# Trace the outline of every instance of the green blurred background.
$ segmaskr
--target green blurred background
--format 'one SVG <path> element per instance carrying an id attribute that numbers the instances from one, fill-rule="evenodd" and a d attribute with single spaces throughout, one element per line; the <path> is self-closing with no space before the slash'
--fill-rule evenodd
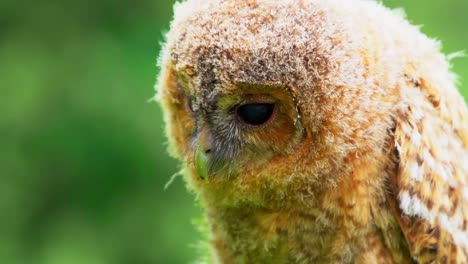
<path id="1" fill-rule="evenodd" d="M 196 259 L 197 251 L 195 245 L 199 235 L 192 223 L 200 214 L 200 209 L 195 206 L 194 197 L 186 191 L 180 177 L 164 192 L 164 185 L 177 170 L 177 162 L 167 156 L 159 105 L 147 102 L 154 94 L 153 88 L 157 72 L 155 65 L 160 43 L 171 19 L 173 1 L 149 0 L 86 0 L 76 1 L 60 0 L 38 1 L 1 0 L 0 5 L 0 203 L 0 264 L 106 264 L 188 263 Z M 418 1 L 389 0 L 384 2 L 389 6 L 405 8 L 411 21 L 416 24 L 424 24 L 424 32 L 443 41 L 445 53 L 468 49 L 468 0 Z M 468 59 L 456 59 L 453 68 L 465 83 L 461 89 L 464 94 L 468 95 Z"/>

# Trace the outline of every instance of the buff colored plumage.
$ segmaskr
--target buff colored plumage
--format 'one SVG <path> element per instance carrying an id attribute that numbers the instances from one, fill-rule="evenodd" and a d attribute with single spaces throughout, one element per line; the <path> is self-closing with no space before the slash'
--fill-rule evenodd
<path id="1" fill-rule="evenodd" d="M 175 5 L 175 15 L 160 61 L 161 72 L 157 86 L 157 98 L 163 107 L 171 153 L 182 161 L 185 178 L 204 206 L 212 243 L 214 263 L 414 263 L 468 263 L 468 112 L 465 102 L 457 90 L 446 57 L 439 52 L 439 44 L 423 35 L 418 28 L 409 24 L 399 12 L 389 10 L 377 2 L 364 0 L 189 0 Z M 259 109 L 270 116 L 259 125 L 248 125 L 242 114 Z"/>

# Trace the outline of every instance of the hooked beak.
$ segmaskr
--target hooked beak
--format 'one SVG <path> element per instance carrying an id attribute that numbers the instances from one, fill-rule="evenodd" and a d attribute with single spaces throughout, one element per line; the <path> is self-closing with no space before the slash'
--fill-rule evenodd
<path id="1" fill-rule="evenodd" d="M 209 132 L 207 129 L 203 129 L 199 136 L 197 144 L 195 166 L 196 164 L 196 170 L 199 176 L 204 180 L 208 178 L 208 176 L 211 164 L 212 154 L 212 140 Z"/>

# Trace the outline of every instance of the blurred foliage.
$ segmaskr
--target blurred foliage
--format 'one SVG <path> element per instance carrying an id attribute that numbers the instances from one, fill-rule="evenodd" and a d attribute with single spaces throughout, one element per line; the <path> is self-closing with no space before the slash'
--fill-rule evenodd
<path id="1" fill-rule="evenodd" d="M 198 234 L 191 222 L 200 215 L 200 209 L 195 206 L 194 197 L 187 192 L 181 180 L 177 179 L 167 191 L 163 190 L 164 185 L 178 169 L 177 162 L 167 156 L 160 110 L 156 104 L 147 102 L 154 94 L 153 88 L 157 71 L 155 65 L 160 43 L 171 19 L 173 1 L 151 0 L 124 1 L 120 0 L 80 1 L 55 0 L 41 1 L 1 0 L 0 5 L 0 148 L 0 262 L 11 264 L 105 264 L 187 263 L 195 259 Z M 413 24 L 425 24 L 424 32 L 443 41 L 445 53 L 466 49 L 468 45 L 467 22 L 468 0 L 420 1 L 386 0 L 385 4 L 394 7 L 403 6 Z M 456 59 L 454 69 L 464 83 L 468 82 L 468 59 Z M 462 90 L 466 96 L 468 84 Z"/>

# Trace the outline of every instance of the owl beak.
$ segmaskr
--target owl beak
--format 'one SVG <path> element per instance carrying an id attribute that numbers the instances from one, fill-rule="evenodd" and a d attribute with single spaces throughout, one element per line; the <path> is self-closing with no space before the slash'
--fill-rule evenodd
<path id="1" fill-rule="evenodd" d="M 211 137 L 209 131 L 206 130 L 208 129 L 204 129 L 200 134 L 198 141 L 198 144 L 196 152 L 196 170 L 199 176 L 204 180 L 208 178 L 209 173 L 212 154 L 212 142 Z"/>

